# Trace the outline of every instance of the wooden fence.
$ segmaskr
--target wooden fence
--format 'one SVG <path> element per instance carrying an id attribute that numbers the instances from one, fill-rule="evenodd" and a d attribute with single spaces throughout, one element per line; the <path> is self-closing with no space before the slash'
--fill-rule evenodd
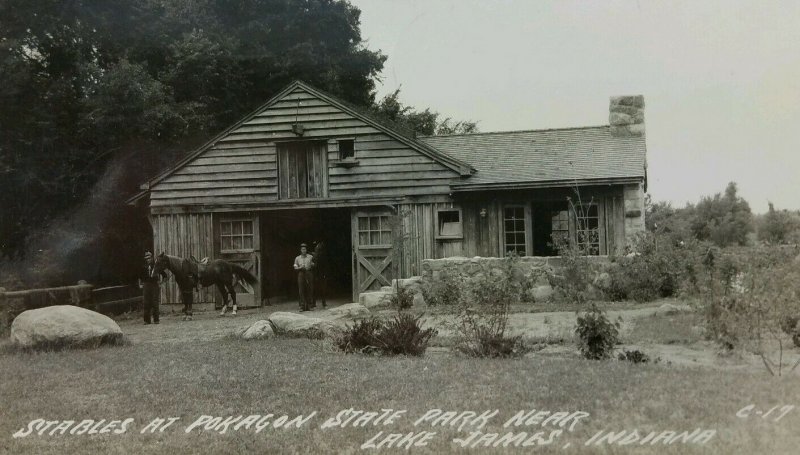
<path id="1" fill-rule="evenodd" d="M 2 317 L 0 321 L 4 327 L 8 327 L 15 317 L 20 313 L 26 310 L 56 305 L 73 305 L 82 307 L 106 314 L 119 314 L 141 308 L 142 300 L 141 290 L 136 285 L 127 285 L 97 288 L 81 280 L 78 285 L 16 291 L 7 291 L 0 287 L 0 313 Z"/>

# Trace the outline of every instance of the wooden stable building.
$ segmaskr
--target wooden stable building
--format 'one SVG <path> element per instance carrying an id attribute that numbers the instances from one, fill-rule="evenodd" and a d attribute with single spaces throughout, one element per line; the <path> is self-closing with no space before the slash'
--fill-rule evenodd
<path id="1" fill-rule="evenodd" d="M 644 230 L 644 192 L 646 188 L 646 153 L 642 96 L 611 98 L 610 126 L 417 137 L 303 82 L 294 82 L 264 105 L 166 171 L 150 180 L 129 202 L 149 205 L 155 251 L 181 256 L 221 258 L 245 265 L 262 281 L 260 287 L 240 289 L 242 303 L 257 304 L 267 297 L 290 297 L 297 292 L 292 264 L 301 243 L 326 242 L 330 266 L 329 289 L 341 297 L 357 299 L 357 294 L 389 284 L 392 278 L 419 275 L 423 259 L 456 256 L 502 256 L 510 252 L 530 256 L 557 255 L 552 236 L 586 239 L 593 254 L 604 255 L 623 252 L 633 235 Z M 161 301 L 179 301 L 175 289 L 167 287 Z M 214 290 L 206 290 L 199 300 L 212 302 Z M 578 227 L 591 230 L 591 235 L 579 236 Z"/>

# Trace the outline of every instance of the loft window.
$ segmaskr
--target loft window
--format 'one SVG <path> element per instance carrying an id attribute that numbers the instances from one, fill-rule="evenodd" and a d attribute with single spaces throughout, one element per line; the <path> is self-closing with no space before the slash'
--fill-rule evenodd
<path id="1" fill-rule="evenodd" d="M 437 227 L 438 225 L 437 237 L 442 238 L 463 238 L 463 233 L 461 211 L 460 209 L 444 209 L 437 211 Z"/>
<path id="2" fill-rule="evenodd" d="M 221 248 L 222 252 L 231 251 L 253 250 L 253 220 L 232 220 L 230 221 L 220 221 L 220 232 Z"/>
<path id="3" fill-rule="evenodd" d="M 326 142 L 308 141 L 299 141 L 278 144 L 277 148 L 278 162 L 278 199 L 291 199 L 320 198 L 327 197 L 327 146 Z"/>
<path id="4" fill-rule="evenodd" d="M 343 160 L 350 159 L 355 159 L 354 146 L 354 139 L 344 139 L 338 141 L 339 155 L 339 159 Z"/>

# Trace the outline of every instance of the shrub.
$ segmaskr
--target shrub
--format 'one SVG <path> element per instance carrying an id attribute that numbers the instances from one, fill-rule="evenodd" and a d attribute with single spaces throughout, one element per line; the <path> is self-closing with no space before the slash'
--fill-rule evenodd
<path id="1" fill-rule="evenodd" d="M 592 304 L 590 309 L 577 316 L 577 325 L 575 332 L 578 337 L 578 342 L 580 351 L 583 356 L 588 359 L 606 359 L 610 357 L 618 341 L 620 324 L 620 320 L 613 322 L 609 321 L 603 311 L 599 309 L 596 305 Z"/>
<path id="2" fill-rule="evenodd" d="M 592 262 L 577 246 L 571 245 L 565 242 L 560 242 L 558 249 L 562 262 L 562 266 L 561 275 L 554 275 L 550 276 L 551 285 L 560 291 L 563 296 L 569 303 L 578 304 L 583 304 L 588 300 L 589 287 L 596 273 L 596 267 Z"/>
<path id="3" fill-rule="evenodd" d="M 702 244 L 693 240 L 684 241 L 665 234 L 644 233 L 637 236 L 631 248 L 633 252 L 625 256 L 614 258 L 608 272 L 611 278 L 611 285 L 601 290 L 612 300 L 624 300 L 629 299 L 641 302 L 651 301 L 658 298 L 674 296 L 682 290 L 688 293 L 694 293 L 697 286 L 698 261 L 701 256 Z"/>
<path id="4" fill-rule="evenodd" d="M 457 306 L 463 299 L 462 291 L 465 281 L 463 277 L 454 273 L 447 271 L 441 271 L 435 279 L 424 281 L 421 290 L 424 298 L 427 305 L 434 306 Z"/>
<path id="5" fill-rule="evenodd" d="M 460 352 L 475 357 L 492 357 L 496 358 L 519 357 L 530 351 L 530 348 L 526 346 L 521 336 L 508 336 L 504 334 L 499 334 L 487 327 L 481 325 L 474 327 L 470 336 L 460 342 L 455 348 Z"/>
<path id="6" fill-rule="evenodd" d="M 413 301 L 414 295 L 404 287 L 399 285 L 396 285 L 395 293 L 391 296 L 389 306 L 398 310 L 405 310 L 411 308 L 413 305 Z"/>
<path id="7" fill-rule="evenodd" d="M 437 332 L 434 328 L 422 329 L 422 325 L 421 316 L 414 316 L 408 313 L 400 313 L 391 320 L 385 323 L 377 333 L 377 338 L 380 344 L 379 348 L 384 355 L 406 355 L 421 356 L 425 352 L 432 337 L 436 336 Z"/>
<path id="8" fill-rule="evenodd" d="M 509 255 L 499 267 L 493 269 L 487 266 L 472 281 L 467 295 L 463 296 L 458 305 L 459 313 L 456 319 L 456 328 L 459 338 L 456 349 L 465 354 L 480 357 L 509 357 L 523 355 L 527 350 L 520 336 L 506 336 L 509 311 L 511 304 L 519 300 L 523 287 L 515 275 L 515 270 L 518 270 L 518 257 Z"/>
<path id="9" fill-rule="evenodd" d="M 792 259 L 795 253 L 792 248 L 768 247 L 710 253 L 704 262 L 708 272 L 705 284 L 707 305 L 705 310 L 707 331 L 714 339 L 727 348 L 742 347 L 760 356 L 766 369 L 773 375 L 781 375 L 783 370 L 783 357 L 784 345 L 791 339 L 794 344 L 798 341 L 796 320 L 800 319 L 800 271 Z M 790 370 L 800 365 L 799 360 Z"/>
<path id="10" fill-rule="evenodd" d="M 639 350 L 633 350 L 631 351 L 625 350 L 618 355 L 618 360 L 623 361 L 628 361 L 635 364 L 646 363 L 650 361 L 649 356 L 643 352 Z"/>
<path id="11" fill-rule="evenodd" d="M 347 353 L 358 352 L 368 354 L 399 355 L 410 355 L 419 356 L 423 354 L 427 348 L 431 338 L 438 333 L 434 328 L 422 329 L 423 322 L 420 316 L 416 316 L 406 313 L 400 313 L 391 320 L 386 322 L 373 318 L 358 321 L 352 326 L 347 328 L 343 334 L 336 342 L 339 349 Z"/>
<path id="12" fill-rule="evenodd" d="M 359 352 L 367 354 L 377 352 L 379 349 L 380 343 L 377 335 L 383 326 L 381 321 L 373 317 L 374 318 L 364 319 L 356 322 L 353 326 L 349 326 L 342 335 L 336 342 L 337 346 L 343 351 L 347 353 Z"/>

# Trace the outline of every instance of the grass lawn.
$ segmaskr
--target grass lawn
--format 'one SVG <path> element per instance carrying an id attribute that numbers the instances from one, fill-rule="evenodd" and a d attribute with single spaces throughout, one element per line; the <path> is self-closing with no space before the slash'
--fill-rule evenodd
<path id="1" fill-rule="evenodd" d="M 585 453 L 796 453 L 800 443 L 800 409 L 790 411 L 775 423 L 778 411 L 764 419 L 756 414 L 778 405 L 800 405 L 800 382 L 797 375 L 773 378 L 762 371 L 724 371 L 708 368 L 680 368 L 663 364 L 633 365 L 617 361 L 597 362 L 535 354 L 520 360 L 487 360 L 463 358 L 442 352 L 430 352 L 423 358 L 378 358 L 332 352 L 323 342 L 300 339 L 276 339 L 247 342 L 227 337 L 214 340 L 163 339 L 92 350 L 26 354 L 7 349 L 0 350 L 0 404 L 0 447 L 4 453 L 349 453 L 364 452 L 360 446 L 378 433 L 436 432 L 424 446 L 411 449 L 418 453 L 466 452 L 485 453 L 485 448 L 464 449 L 451 440 L 466 437 L 473 427 L 415 425 L 414 421 L 432 408 L 450 411 L 499 411 L 480 431 L 487 433 L 562 431 L 549 446 L 495 448 L 494 452 Z M 652 431 L 690 431 L 696 428 L 716 430 L 716 434 L 705 445 L 583 445 L 598 431 L 638 430 L 643 436 Z M 318 413 L 299 428 L 267 428 L 259 433 L 245 427 L 225 432 L 185 429 L 201 415 L 227 417 L 244 415 L 307 416 L 314 411 Z M 19 439 L 11 436 L 37 418 L 48 420 L 133 420 L 122 434 L 32 434 Z M 502 424 L 520 410 L 539 410 L 589 413 L 570 430 L 552 425 L 504 428 Z M 324 421 L 347 408 L 369 411 L 406 410 L 392 425 L 321 429 Z M 154 418 L 181 417 L 162 433 L 140 434 L 141 429 Z M 735 416 L 740 409 L 754 403 L 746 419 Z M 170 330 L 165 321 L 160 330 Z"/>

